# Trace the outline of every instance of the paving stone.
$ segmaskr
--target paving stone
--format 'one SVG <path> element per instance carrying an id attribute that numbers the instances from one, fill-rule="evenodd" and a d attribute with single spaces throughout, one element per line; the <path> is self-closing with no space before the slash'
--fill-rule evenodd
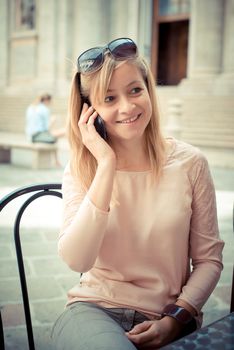
<path id="1" fill-rule="evenodd" d="M 23 305 L 21 304 L 7 304 L 2 307 L 1 312 L 3 324 L 4 327 L 9 327 L 23 325 L 25 324 L 25 319 Z"/>
<path id="2" fill-rule="evenodd" d="M 229 314 L 229 308 L 221 308 L 219 309 L 218 307 L 214 309 L 210 309 L 209 312 L 205 312 L 203 318 L 203 323 L 202 327 L 206 327 L 205 326 L 210 324 L 214 322 L 214 321 L 219 319 Z M 203 350 L 202 348 L 201 350 Z"/>
<path id="3" fill-rule="evenodd" d="M 80 278 L 80 274 L 75 272 L 70 272 L 72 273 L 68 276 L 61 276 L 57 278 L 57 280 L 60 285 L 63 289 L 65 293 L 68 293 L 66 292 L 77 284 L 79 283 Z"/>
<path id="4" fill-rule="evenodd" d="M 36 350 L 50 350 L 54 349 L 52 344 L 51 335 L 53 324 L 50 325 L 37 327 L 34 327 L 35 343 Z M 68 349 L 66 350 L 70 350 L 72 349 Z"/>
<path id="5" fill-rule="evenodd" d="M 234 251 L 234 244 L 233 242 L 233 246 L 229 245 L 224 248 L 223 253 L 223 260 L 224 266 L 232 261 L 233 261 Z"/>
<path id="6" fill-rule="evenodd" d="M 58 275 L 65 274 L 70 272 L 70 270 L 66 265 L 66 264 L 62 262 L 59 258 L 56 258 L 56 260 L 53 256 L 52 258 L 47 258 L 43 259 L 39 258 L 34 260 L 31 260 L 34 267 L 35 273 L 41 276 L 44 275 L 44 276 L 49 275 Z"/>
<path id="7" fill-rule="evenodd" d="M 63 299 L 52 301 L 53 300 L 42 302 L 33 302 L 31 303 L 33 311 L 33 320 L 40 323 L 41 324 L 51 323 L 53 324 L 59 316 L 64 310 L 66 303 L 66 298 L 61 298 Z"/>
<path id="8" fill-rule="evenodd" d="M 6 227 L 4 226 L 0 226 L 0 244 L 7 244 L 5 243 L 13 244 L 13 232 L 12 228 Z"/>
<path id="9" fill-rule="evenodd" d="M 229 262 L 225 264 L 222 272 L 221 275 L 219 282 L 219 284 L 230 285 L 231 285 L 232 281 L 233 268 L 233 264 Z"/>
<path id="10" fill-rule="evenodd" d="M 25 327 L 14 327 L 12 328 L 5 328 L 4 330 L 5 346 L 6 350 L 29 350 L 27 339 L 27 336 Z"/>
<path id="11" fill-rule="evenodd" d="M 4 332 L 5 346 L 6 350 L 29 350 L 27 336 L 25 326 L 18 327 L 4 328 Z M 37 326 L 33 325 L 33 331 L 35 346 L 36 350 L 53 350 L 52 344 L 51 337 L 52 328 L 54 323 L 50 323 L 43 326 Z"/>
<path id="12" fill-rule="evenodd" d="M 215 297 L 219 298 L 222 302 L 227 304 L 228 307 L 230 305 L 231 297 L 231 285 L 222 286 L 218 285 L 215 290 L 214 293 Z"/>
<path id="13" fill-rule="evenodd" d="M 55 230 L 45 230 L 43 233 L 46 240 L 56 242 L 58 241 L 59 231 L 54 229 Z"/>
<path id="14" fill-rule="evenodd" d="M 51 302 L 50 298 L 51 299 L 56 298 L 64 296 L 64 293 L 58 282 L 56 281 L 54 277 L 38 277 L 38 276 L 34 278 L 30 278 L 27 280 L 29 296 L 31 301 L 45 299 Z"/>
<path id="15" fill-rule="evenodd" d="M 16 277 L 18 276 L 18 272 L 17 261 L 14 259 L 3 259 L 1 260 L 0 269 L 0 278 L 12 277 Z M 29 265 L 27 261 L 24 261 L 25 272 L 28 276 L 30 273 L 30 269 Z"/>
<path id="16" fill-rule="evenodd" d="M 11 279 L 6 279 L 1 278 L 0 281 L 0 303 L 3 304 L 14 302 L 18 302 L 22 300 L 22 296 L 19 278 Z"/>
<path id="17" fill-rule="evenodd" d="M 42 242 L 43 240 L 42 236 L 40 232 L 40 231 L 37 230 L 39 229 L 22 227 L 21 229 L 20 227 L 20 236 L 22 245 L 25 242 Z M 4 226 L 0 226 L 0 244 L 2 243 L 6 244 L 7 243 L 11 243 L 13 246 L 14 244 L 14 237 L 13 228 L 6 227 Z"/>
<path id="18" fill-rule="evenodd" d="M 229 216 L 226 220 L 222 219 L 219 220 L 219 228 L 222 233 L 226 233 L 227 232 L 232 234 L 233 233 L 232 229 L 233 231 L 232 221 L 232 217 Z"/>
<path id="19" fill-rule="evenodd" d="M 213 292 L 207 301 L 203 308 L 204 313 L 208 311 L 209 313 L 209 310 L 217 308 L 219 300 L 216 298 L 214 292 Z"/>
<path id="20" fill-rule="evenodd" d="M 23 253 L 25 257 L 28 257 L 33 256 L 31 257 L 40 256 L 49 256 L 53 255 L 57 256 L 58 255 L 57 250 L 57 245 L 53 242 L 47 242 L 39 244 L 38 243 L 25 243 L 23 247 Z"/>
<path id="21" fill-rule="evenodd" d="M 6 339 L 6 350 L 28 350 L 28 344 L 26 334 L 24 329 L 16 328 L 14 329 L 9 329 L 5 332 L 7 332 Z M 53 350 L 51 338 L 50 337 L 52 325 L 50 326 L 38 327 L 34 327 L 34 336 L 35 346 L 36 350 Z"/>
<path id="22" fill-rule="evenodd" d="M 210 167 L 211 172 L 214 182 L 216 190 L 223 190 L 230 191 L 231 189 L 234 190 L 234 169 L 230 168 L 228 169 L 220 167 Z"/>
<path id="23" fill-rule="evenodd" d="M 5 258 L 13 258 L 13 255 L 12 250 L 10 246 L 11 245 L 9 245 L 3 244 L 5 245 L 0 245 L 0 259 Z"/>

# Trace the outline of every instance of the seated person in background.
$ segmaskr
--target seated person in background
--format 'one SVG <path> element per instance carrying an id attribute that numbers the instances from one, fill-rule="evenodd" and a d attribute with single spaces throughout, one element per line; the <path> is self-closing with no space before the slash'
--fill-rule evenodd
<path id="1" fill-rule="evenodd" d="M 26 133 L 28 140 L 32 142 L 53 143 L 57 142 L 57 138 L 64 136 L 65 132 L 63 128 L 59 129 L 52 129 L 52 125 L 55 121 L 55 118 L 52 118 L 50 114 L 50 107 L 52 96 L 48 94 L 42 94 L 36 102 L 31 104 L 27 109 L 26 114 Z"/>
<path id="2" fill-rule="evenodd" d="M 64 128 L 56 129 L 52 128 L 55 121 L 55 118 L 51 116 L 50 110 L 50 106 L 52 98 L 52 96 L 48 94 L 43 94 L 33 103 L 27 108 L 26 115 L 26 131 L 27 139 L 31 142 L 36 143 L 36 142 L 52 144 L 56 142 L 59 137 L 63 137 L 65 134 Z M 55 150 L 55 162 L 56 166 L 61 166 L 60 162 L 59 162 L 57 153 Z"/>

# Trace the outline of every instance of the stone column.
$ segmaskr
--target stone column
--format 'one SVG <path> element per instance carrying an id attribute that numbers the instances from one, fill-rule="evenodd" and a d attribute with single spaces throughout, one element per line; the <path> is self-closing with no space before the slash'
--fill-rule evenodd
<path id="1" fill-rule="evenodd" d="M 140 0 L 139 5 L 139 16 L 138 35 L 137 42 L 140 53 L 146 58 L 149 63 L 150 63 L 151 55 L 151 40 L 152 26 L 152 22 L 153 6 L 152 1 L 150 1 Z"/>
<path id="2" fill-rule="evenodd" d="M 111 40 L 119 37 L 129 37 L 136 41 L 138 40 L 139 22 L 139 0 L 119 0 L 117 1 L 112 1 L 111 14 Z"/>
<path id="3" fill-rule="evenodd" d="M 1 61 L 0 68 L 0 91 L 5 89 L 4 88 L 6 87 L 7 83 L 8 75 L 7 77 L 8 67 L 8 44 L 7 46 L 8 40 L 8 36 L 7 19 L 9 19 L 9 15 L 7 9 L 7 0 L 1 0 L 0 3 L 0 63 Z"/>
<path id="4" fill-rule="evenodd" d="M 74 3 L 74 17 L 73 50 L 73 59 L 75 64 L 78 55 L 83 51 L 91 47 L 100 45 L 104 44 L 108 41 L 111 23 L 109 14 L 110 0 L 76 0 Z"/>
<path id="5" fill-rule="evenodd" d="M 188 70 L 188 78 L 192 78 L 208 76 L 213 76 L 220 73 L 222 61 L 222 44 L 223 22 L 224 0 L 191 0 L 191 17 L 190 22 L 189 45 Z"/>
<path id="6" fill-rule="evenodd" d="M 224 21 L 224 33 L 223 52 L 223 73 L 226 74 L 234 74 L 234 0 L 226 0 L 225 4 Z"/>
<path id="7" fill-rule="evenodd" d="M 41 0 L 37 2 L 38 6 L 37 8 L 38 18 L 37 28 L 38 30 L 38 43 L 37 66 L 37 80 L 36 85 L 38 90 L 46 91 L 47 90 L 51 92 L 54 86 L 54 77 L 56 69 L 54 60 L 55 52 L 55 23 L 56 7 L 55 0 Z"/>
<path id="8" fill-rule="evenodd" d="M 234 95 L 234 0 L 225 0 L 224 15 L 223 39 L 222 72 L 216 80 L 214 86 L 214 93 L 219 95 L 232 96 Z"/>
<path id="9" fill-rule="evenodd" d="M 56 20 L 54 48 L 54 74 L 55 72 L 54 81 L 54 90 L 57 94 L 62 95 L 67 95 L 68 91 L 68 86 L 69 86 L 67 78 L 67 67 L 71 65 L 67 56 L 67 49 L 66 45 L 68 36 L 73 34 L 67 32 L 67 21 L 69 21 L 67 7 L 68 4 L 66 0 L 57 0 L 55 9 L 56 13 Z"/>

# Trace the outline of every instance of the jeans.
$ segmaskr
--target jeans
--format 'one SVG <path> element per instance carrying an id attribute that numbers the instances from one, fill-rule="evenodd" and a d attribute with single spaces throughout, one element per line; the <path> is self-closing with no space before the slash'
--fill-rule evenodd
<path id="1" fill-rule="evenodd" d="M 135 350 L 137 349 L 130 340 L 126 337 L 125 332 L 131 330 L 135 325 L 149 319 L 146 316 L 134 310 L 118 308 L 103 308 L 93 303 L 83 302 L 76 302 L 70 305 L 69 305 L 56 322 L 53 328 L 51 336 L 56 350 Z"/>

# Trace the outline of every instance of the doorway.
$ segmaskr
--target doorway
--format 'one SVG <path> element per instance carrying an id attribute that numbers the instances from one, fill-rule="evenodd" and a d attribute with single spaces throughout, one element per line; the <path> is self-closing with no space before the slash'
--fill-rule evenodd
<path id="1" fill-rule="evenodd" d="M 189 20 L 182 20 L 184 21 L 165 22 L 159 23 L 158 48 L 157 71 L 157 85 L 175 85 L 179 84 L 182 79 L 186 77 L 187 67 L 188 40 L 188 32 Z"/>

